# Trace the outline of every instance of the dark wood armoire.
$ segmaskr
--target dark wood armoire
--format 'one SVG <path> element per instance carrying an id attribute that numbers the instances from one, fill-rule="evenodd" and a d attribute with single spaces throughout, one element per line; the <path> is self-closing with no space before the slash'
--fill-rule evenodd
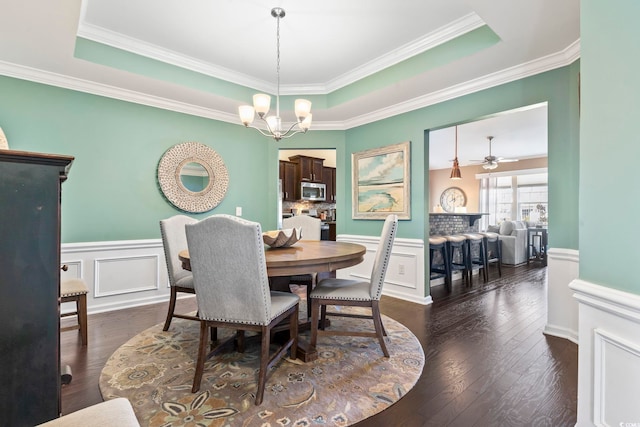
<path id="1" fill-rule="evenodd" d="M 0 416 L 2 425 L 19 426 L 32 426 L 58 417 L 60 413 L 60 351 L 59 318 L 61 185 L 66 178 L 74 157 L 0 149 Z"/>

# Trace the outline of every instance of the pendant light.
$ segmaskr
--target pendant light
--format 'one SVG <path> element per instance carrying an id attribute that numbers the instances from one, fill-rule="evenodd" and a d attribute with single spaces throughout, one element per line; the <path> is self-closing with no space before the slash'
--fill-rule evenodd
<path id="1" fill-rule="evenodd" d="M 458 130 L 456 125 L 455 130 L 455 156 L 453 162 L 453 166 L 451 172 L 450 179 L 457 180 L 463 179 L 462 178 L 457 155 L 458 141 Z"/>

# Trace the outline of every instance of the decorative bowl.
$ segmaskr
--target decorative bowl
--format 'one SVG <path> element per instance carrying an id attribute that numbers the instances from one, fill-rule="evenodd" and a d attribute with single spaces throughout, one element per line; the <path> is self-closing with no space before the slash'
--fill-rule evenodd
<path id="1" fill-rule="evenodd" d="M 291 229 L 286 229 L 263 232 L 263 242 L 273 248 L 287 247 L 291 246 L 297 242 L 302 236 L 302 228 L 289 228 Z"/>

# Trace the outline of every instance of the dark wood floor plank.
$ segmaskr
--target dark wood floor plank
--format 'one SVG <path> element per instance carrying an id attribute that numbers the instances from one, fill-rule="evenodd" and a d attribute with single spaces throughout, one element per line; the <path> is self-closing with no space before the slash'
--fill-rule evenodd
<path id="1" fill-rule="evenodd" d="M 407 326 L 417 337 L 423 348 L 426 360 L 424 370 L 415 387 L 400 401 L 381 413 L 357 424 L 361 426 L 468 426 L 519 425 L 562 426 L 575 425 L 577 401 L 577 346 L 566 340 L 543 336 L 542 331 L 546 321 L 546 269 L 525 267 L 505 268 L 501 279 L 492 271 L 492 280 L 484 284 L 475 279 L 472 288 L 455 281 L 450 294 L 439 286 L 432 291 L 433 304 L 425 306 L 383 296 L 381 303 L 382 312 Z M 81 347 L 77 332 L 62 333 L 61 363 L 72 366 L 73 383 L 62 387 L 63 414 L 103 401 L 98 386 L 99 375 L 106 361 L 118 347 L 143 330 L 163 321 L 167 307 L 166 303 L 89 316 L 89 346 Z M 189 312 L 196 310 L 194 297 L 178 301 L 177 312 Z"/>

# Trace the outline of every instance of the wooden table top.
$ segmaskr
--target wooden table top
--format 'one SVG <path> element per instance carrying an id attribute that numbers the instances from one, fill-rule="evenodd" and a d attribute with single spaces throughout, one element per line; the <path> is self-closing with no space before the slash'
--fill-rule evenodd
<path id="1" fill-rule="evenodd" d="M 306 274 L 317 272 L 329 272 L 359 264 L 363 261 L 366 248 L 362 245 L 351 243 L 320 240 L 321 241 L 301 240 L 289 248 L 271 248 L 265 245 L 267 272 L 270 277 Z M 188 250 L 184 250 L 179 253 L 179 257 L 185 269 L 190 270 L 190 260 Z"/>

